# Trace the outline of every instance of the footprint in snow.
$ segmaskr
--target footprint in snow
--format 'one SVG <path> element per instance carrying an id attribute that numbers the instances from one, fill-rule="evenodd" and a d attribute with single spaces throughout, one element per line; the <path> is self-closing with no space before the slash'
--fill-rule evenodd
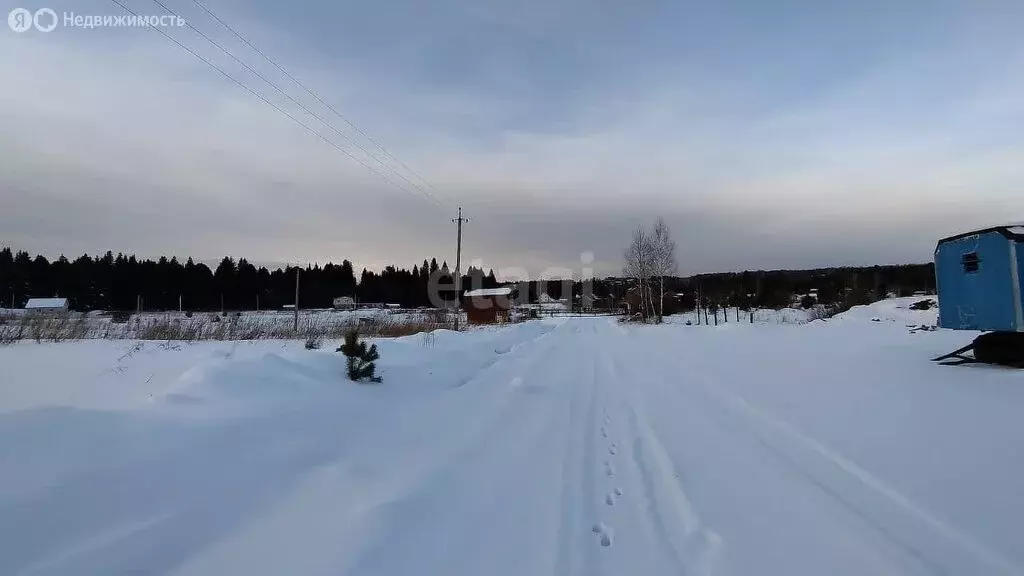
<path id="1" fill-rule="evenodd" d="M 612 455 L 616 455 L 617 453 L 617 449 L 615 445 L 613 443 L 609 448 L 609 453 Z"/>
<path id="2" fill-rule="evenodd" d="M 607 439 L 608 435 L 606 429 L 604 428 L 602 428 L 600 432 L 602 438 Z"/>
<path id="3" fill-rule="evenodd" d="M 603 547 L 611 547 L 613 540 L 613 530 L 602 522 L 599 522 L 594 525 L 592 529 L 594 533 L 600 536 L 600 542 Z"/>
<path id="4" fill-rule="evenodd" d="M 615 476 L 615 470 L 613 466 L 612 466 L 610 462 L 605 462 L 605 470 L 606 476 L 611 477 Z"/>
<path id="5" fill-rule="evenodd" d="M 622 496 L 623 494 L 623 492 L 621 488 L 620 487 L 616 487 L 613 492 L 617 496 Z"/>
<path id="6" fill-rule="evenodd" d="M 610 506 L 614 506 L 616 502 L 616 498 L 615 494 L 609 492 L 606 496 L 605 501 L 606 505 Z"/>

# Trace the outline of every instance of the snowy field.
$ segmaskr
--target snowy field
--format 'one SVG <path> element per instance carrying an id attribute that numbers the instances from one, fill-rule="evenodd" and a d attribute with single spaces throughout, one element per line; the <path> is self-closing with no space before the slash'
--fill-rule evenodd
<path id="1" fill-rule="evenodd" d="M 732 322 L 715 326 L 617 324 L 612 318 L 558 318 L 461 333 L 443 331 L 380 341 L 382 385 L 360 385 L 342 380 L 343 362 L 332 341 L 317 351 L 293 341 L 167 343 L 101 340 L 0 346 L 0 574 L 254 574 L 403 576 L 646 575 L 987 575 L 1024 573 L 1024 417 L 1024 372 L 984 366 L 942 367 L 927 360 L 972 340 L 971 332 L 909 332 L 908 325 L 935 324 L 935 311 L 914 312 L 905 299 L 887 301 L 809 324 Z"/>

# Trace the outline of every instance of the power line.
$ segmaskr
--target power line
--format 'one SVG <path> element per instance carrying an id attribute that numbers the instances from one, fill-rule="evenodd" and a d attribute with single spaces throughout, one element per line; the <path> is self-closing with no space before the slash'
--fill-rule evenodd
<path id="1" fill-rule="evenodd" d="M 414 197 L 420 197 L 392 180 L 334 142 L 325 137 L 314 129 L 231 75 L 227 72 L 165 32 L 159 27 L 150 27 L 154 30 L 215 70 L 257 98 L 335 149 L 352 159 L 390 184 Z M 138 14 L 119 0 L 110 0 L 133 16 L 138 17 Z M 444 207 L 435 198 L 434 202 L 439 206 Z"/>
<path id="2" fill-rule="evenodd" d="M 395 176 L 399 177 L 427 197 L 433 197 L 430 193 L 369 151 L 362 147 L 343 132 L 312 111 L 255 69 L 243 61 L 218 42 L 181 17 L 160 0 L 152 0 L 168 13 L 179 18 L 192 30 L 261 80 L 286 98 L 292 103 L 339 135 L 344 140 L 370 157 Z"/>
<path id="3" fill-rule="evenodd" d="M 388 157 L 417 178 L 428 187 L 437 192 L 449 202 L 453 202 L 451 198 L 439 191 L 423 177 L 399 159 L 380 143 L 356 125 L 289 72 L 282 66 L 256 46 L 199 0 L 192 0 L 196 5 L 236 37 L 277 69 L 295 84 L 301 88 L 318 102 L 329 110 L 336 116 L 378 148 Z"/>

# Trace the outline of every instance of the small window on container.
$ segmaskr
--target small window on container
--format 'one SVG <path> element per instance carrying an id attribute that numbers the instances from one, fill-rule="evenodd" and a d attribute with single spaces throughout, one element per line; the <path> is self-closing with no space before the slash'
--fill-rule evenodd
<path id="1" fill-rule="evenodd" d="M 973 273 L 978 272 L 980 264 L 980 260 L 976 252 L 970 252 L 972 253 L 967 253 L 962 256 L 962 265 L 965 273 Z"/>

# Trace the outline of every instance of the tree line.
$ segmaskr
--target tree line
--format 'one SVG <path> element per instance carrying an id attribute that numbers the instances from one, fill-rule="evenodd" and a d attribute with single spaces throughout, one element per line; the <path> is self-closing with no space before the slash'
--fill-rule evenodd
<path id="1" fill-rule="evenodd" d="M 274 309 L 294 302 L 295 266 L 272 270 L 255 266 L 245 259 L 225 258 L 213 269 L 190 258 L 183 263 L 175 258 L 162 257 L 155 261 L 108 252 L 102 256 L 48 259 L 3 247 L 0 251 L 0 307 L 22 307 L 29 297 L 67 297 L 74 310 L 136 310 L 141 299 L 144 310 L 177 310 L 180 302 L 186 310 L 236 310 Z M 865 303 L 889 293 L 909 295 L 917 291 L 935 291 L 933 264 L 830 268 L 825 269 L 756 271 L 704 274 L 683 278 L 673 275 L 669 258 L 663 272 L 654 272 L 646 259 L 641 274 L 645 286 L 643 302 L 638 298 L 633 310 L 649 309 L 652 302 L 667 313 L 694 309 L 698 292 L 705 306 L 776 308 L 790 305 L 793 294 L 805 294 L 816 288 L 819 303 Z M 350 260 L 300 268 L 300 306 L 304 308 L 328 308 L 336 296 L 350 296 L 364 303 L 396 303 L 404 307 L 432 306 L 429 288 L 434 281 L 442 298 L 454 300 L 453 277 L 446 262 L 429 259 L 409 269 L 390 266 L 379 272 L 364 269 L 357 275 Z M 641 281 L 630 272 L 629 277 L 588 280 L 597 309 L 617 309 Z M 528 302 L 535 302 L 541 293 L 575 302 L 585 291 L 579 281 L 533 281 L 519 287 Z M 494 273 L 471 267 L 462 278 L 463 289 L 498 286 Z"/>
<path id="2" fill-rule="evenodd" d="M 107 253 L 96 257 L 85 255 L 72 260 L 63 256 L 51 261 L 40 255 L 33 257 L 27 252 L 3 248 L 0 253 L 0 307 L 22 308 L 30 297 L 67 297 L 73 310 L 178 310 L 228 310 L 277 309 L 294 302 L 296 270 L 300 277 L 300 308 L 330 308 L 335 297 L 350 296 L 362 303 L 392 303 L 409 308 L 433 305 L 430 296 L 430 285 L 438 286 L 441 299 L 454 300 L 454 278 L 446 262 L 438 263 L 435 257 L 409 269 L 390 266 L 379 272 L 363 269 L 357 278 L 353 264 L 347 259 L 338 264 L 277 268 L 257 267 L 245 259 L 223 258 L 215 269 L 189 258 L 182 264 L 177 258 L 140 259 L 133 255 Z M 498 286 L 494 273 L 470 267 L 462 277 L 463 289 Z"/>
<path id="3" fill-rule="evenodd" d="M 816 293 L 815 303 L 829 305 L 851 305 L 867 304 L 891 295 L 910 296 L 919 292 L 934 293 L 936 287 L 933 263 L 877 266 L 824 268 L 820 269 L 751 271 L 701 274 L 683 278 L 672 276 L 665 277 L 665 295 L 662 302 L 666 314 L 696 309 L 699 299 L 701 307 L 711 310 L 724 307 L 746 309 L 754 308 L 773 309 L 785 307 L 794 303 L 794 297 Z M 639 290 L 640 280 L 630 273 L 621 278 L 608 278 L 593 281 L 593 293 L 602 301 L 628 301 L 633 311 L 641 311 L 644 301 L 639 295 L 646 292 L 650 301 L 650 284 L 645 291 Z M 659 298 L 656 293 L 653 298 L 656 302 Z"/>

